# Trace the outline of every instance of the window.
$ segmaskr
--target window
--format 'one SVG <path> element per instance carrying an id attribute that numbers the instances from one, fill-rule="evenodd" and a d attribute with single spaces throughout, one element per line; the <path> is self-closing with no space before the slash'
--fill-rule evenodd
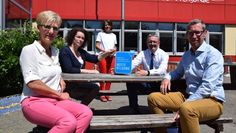
<path id="1" fill-rule="evenodd" d="M 128 51 L 133 50 L 138 51 L 137 35 L 137 33 L 131 32 L 130 32 L 125 32 L 125 43 L 124 48 L 125 46 L 124 51 Z"/>
<path id="2" fill-rule="evenodd" d="M 158 24 L 159 30 L 171 30 L 171 32 L 174 28 L 173 24 L 171 23 L 160 23 Z"/>
<path id="3" fill-rule="evenodd" d="M 93 32 L 89 31 L 88 32 L 87 36 L 88 34 L 87 48 L 86 46 L 87 50 L 88 51 L 95 51 L 95 43 L 93 43 L 94 40 L 93 36 Z M 94 44 L 94 45 L 93 46 L 93 44 Z"/>
<path id="4" fill-rule="evenodd" d="M 223 25 L 207 25 L 207 29 L 209 32 L 209 44 L 216 48 L 217 49 L 221 52 L 223 53 L 224 52 L 223 49 L 223 42 L 224 44 L 223 39 L 223 33 L 224 29 Z"/>
<path id="5" fill-rule="evenodd" d="M 135 29 L 135 30 L 139 29 L 139 23 L 137 22 L 125 22 L 125 29 Z"/>
<path id="6" fill-rule="evenodd" d="M 112 24 L 112 29 L 121 29 L 121 23 L 117 21 L 113 21 Z"/>
<path id="7" fill-rule="evenodd" d="M 85 28 L 92 29 L 102 29 L 102 22 L 100 21 L 86 21 L 85 24 Z"/>
<path id="8" fill-rule="evenodd" d="M 154 30 L 158 29 L 158 24 L 157 23 L 153 23 L 143 22 L 141 25 L 141 29 L 144 30 Z"/>
<path id="9" fill-rule="evenodd" d="M 223 43 L 222 39 L 222 35 L 212 34 L 211 33 L 209 39 L 210 37 L 210 43 L 209 41 L 210 45 L 211 45 L 217 49 L 221 52 L 223 53 L 223 47 L 222 43 Z"/>
<path id="10" fill-rule="evenodd" d="M 75 20 L 65 20 L 67 21 L 63 21 L 61 27 L 64 28 L 65 27 L 70 28 L 79 27 L 83 27 L 83 21 Z"/>
<path id="11" fill-rule="evenodd" d="M 166 52 L 172 52 L 172 34 L 170 33 L 160 33 L 160 48 L 164 50 Z"/>
<path id="12" fill-rule="evenodd" d="M 120 47 L 119 43 L 120 35 L 119 37 L 119 32 L 114 32 L 116 31 L 112 32 L 116 35 L 117 41 L 117 46 L 116 44 L 117 51 L 119 51 L 119 47 Z M 114 25 L 114 24 L 113 23 L 113 25 Z"/>
<path id="13" fill-rule="evenodd" d="M 221 25 L 207 25 L 207 30 L 210 32 L 222 32 L 223 30 L 223 26 Z"/>
<path id="14" fill-rule="evenodd" d="M 186 24 L 181 23 L 177 24 L 177 31 L 186 31 L 187 29 L 187 24 Z"/>
<path id="15" fill-rule="evenodd" d="M 180 33 L 178 33 L 177 36 L 177 52 L 184 52 L 189 49 L 189 45 L 186 39 L 186 34 Z"/>

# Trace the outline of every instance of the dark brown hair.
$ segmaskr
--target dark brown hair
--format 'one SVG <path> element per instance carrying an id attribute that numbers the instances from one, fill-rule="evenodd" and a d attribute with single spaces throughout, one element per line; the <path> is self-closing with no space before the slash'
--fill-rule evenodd
<path id="1" fill-rule="evenodd" d="M 75 28 L 74 28 L 70 31 L 68 33 L 66 37 L 66 41 L 68 46 L 70 46 L 73 42 L 75 35 L 76 37 L 77 32 L 81 32 L 85 35 L 84 42 L 81 47 L 84 48 L 87 44 L 88 39 L 87 35 L 88 37 L 87 32 L 85 29 L 81 28 L 77 28 L 79 27 Z"/>
<path id="2" fill-rule="evenodd" d="M 112 21 L 108 20 L 104 20 L 102 24 L 102 28 L 104 32 L 105 31 L 105 27 L 106 23 L 109 23 L 107 24 L 111 26 L 111 31 L 112 29 Z"/>

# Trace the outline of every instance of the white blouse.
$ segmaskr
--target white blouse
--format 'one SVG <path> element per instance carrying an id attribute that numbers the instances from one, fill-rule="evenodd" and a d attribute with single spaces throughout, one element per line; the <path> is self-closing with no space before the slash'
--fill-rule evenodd
<path id="1" fill-rule="evenodd" d="M 61 75 L 61 67 L 60 67 L 58 55 L 59 55 L 59 51 L 56 47 L 51 47 L 51 51 L 52 55 L 50 58 L 46 53 L 46 51 L 38 41 L 34 41 L 33 44 L 28 45 L 24 47 L 23 48 L 21 52 L 20 59 L 20 65 L 24 80 L 23 91 L 21 97 L 21 101 L 25 98 L 31 96 L 37 96 L 36 92 L 35 94 L 31 89 L 30 90 L 26 84 L 34 80 L 40 80 L 52 89 L 56 90 L 56 91 L 60 92 L 61 89 L 59 83 L 60 83 Z"/>

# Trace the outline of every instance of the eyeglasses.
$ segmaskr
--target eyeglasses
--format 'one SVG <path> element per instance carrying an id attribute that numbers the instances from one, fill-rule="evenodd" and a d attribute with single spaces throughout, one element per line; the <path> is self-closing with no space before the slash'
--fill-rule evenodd
<path id="1" fill-rule="evenodd" d="M 149 47 L 153 47 L 156 48 L 158 46 L 154 44 L 155 45 L 152 44 L 149 44 Z"/>
<path id="2" fill-rule="evenodd" d="M 205 30 L 201 31 L 188 31 L 187 34 L 190 34 L 188 35 L 193 36 L 195 34 L 197 36 L 201 36 L 204 31 Z"/>
<path id="3" fill-rule="evenodd" d="M 148 46 L 151 47 L 157 47 L 157 43 L 159 42 L 156 41 L 151 41 L 147 42 Z"/>
<path id="4" fill-rule="evenodd" d="M 59 28 L 54 26 L 46 25 L 39 25 L 42 26 L 47 30 L 53 29 L 53 31 L 59 31 Z"/>
<path id="5" fill-rule="evenodd" d="M 159 42 L 158 41 L 150 40 L 146 43 L 149 45 L 155 45 Z"/>

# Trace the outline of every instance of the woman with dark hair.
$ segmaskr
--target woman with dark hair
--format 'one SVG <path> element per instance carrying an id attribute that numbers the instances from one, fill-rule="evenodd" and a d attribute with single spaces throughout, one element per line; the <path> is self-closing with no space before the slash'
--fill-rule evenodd
<path id="1" fill-rule="evenodd" d="M 85 69 L 85 63 L 87 62 L 96 63 L 113 53 L 113 51 L 109 51 L 101 53 L 100 55 L 91 54 L 87 52 L 87 51 L 83 49 L 86 45 L 87 39 L 88 39 L 86 30 L 82 28 L 73 28 L 68 34 L 66 38 L 67 46 L 63 47 L 60 51 L 59 57 L 60 65 L 61 63 L 62 72 L 67 73 L 84 73 L 93 74 L 100 73 L 96 70 Z M 99 83 L 67 83 L 66 91 L 68 91 L 71 97 L 77 99 L 81 99 L 81 103 L 88 105 L 97 95 L 99 91 Z"/>
<path id="2" fill-rule="evenodd" d="M 116 47 L 117 41 L 116 36 L 113 32 L 112 34 L 112 21 L 108 20 L 104 20 L 103 23 L 102 27 L 103 31 L 99 32 L 97 36 L 96 43 L 96 48 L 100 53 L 103 52 L 113 50 L 111 51 L 116 51 Z M 110 73 L 113 71 L 111 70 L 114 66 L 114 60 L 113 55 L 111 55 L 100 61 L 99 69 L 101 73 Z M 100 90 L 105 90 L 109 91 L 110 89 L 111 83 L 109 82 L 105 82 L 107 83 L 101 83 Z M 111 101 L 112 100 L 110 96 L 101 96 L 100 99 L 103 102 Z"/>

